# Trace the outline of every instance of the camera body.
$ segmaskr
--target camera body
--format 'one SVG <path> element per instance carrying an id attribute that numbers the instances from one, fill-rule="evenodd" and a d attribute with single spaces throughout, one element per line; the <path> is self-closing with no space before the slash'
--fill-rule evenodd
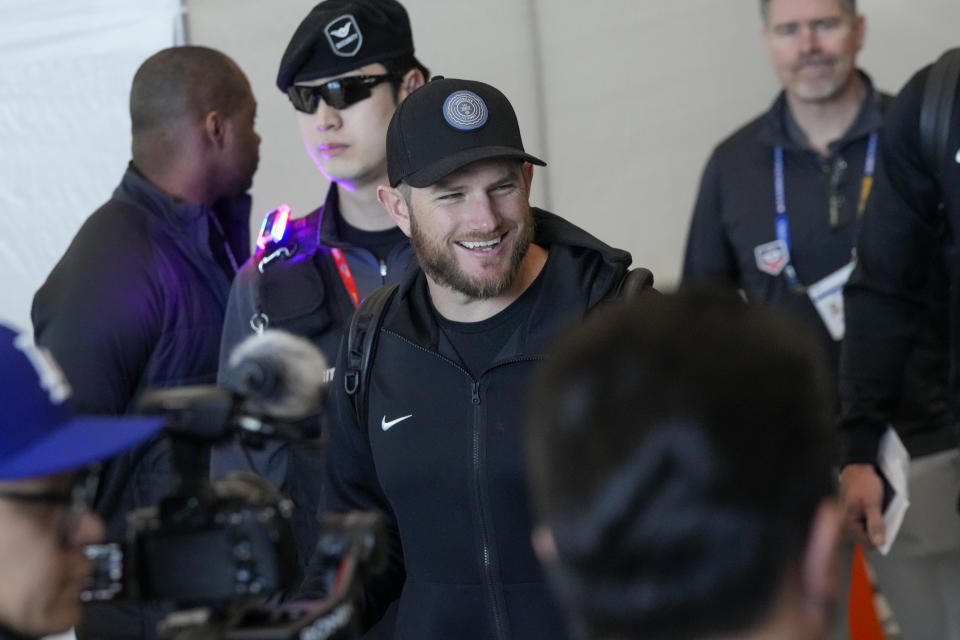
<path id="1" fill-rule="evenodd" d="M 315 446 L 321 442 L 320 417 L 325 388 L 326 360 L 308 340 L 270 328 L 238 345 L 223 376 L 225 387 L 204 386 L 149 390 L 138 401 L 140 412 L 165 414 L 175 470 L 180 480 L 177 488 L 158 503 L 128 513 L 124 541 L 86 548 L 96 568 L 81 597 L 89 603 L 115 600 L 173 602 L 175 609 L 160 626 L 161 637 L 179 640 L 269 640 L 287 638 L 306 640 L 352 640 L 360 637 L 354 601 L 363 582 L 385 564 L 386 536 L 381 515 L 368 512 L 323 517 L 311 572 L 310 600 L 277 604 L 280 599 L 290 596 L 301 577 L 291 522 L 292 505 L 270 482 L 253 472 L 236 472 L 211 483 L 207 477 L 209 445 L 238 437 L 249 446 L 261 446 L 269 438 Z"/>
<path id="2" fill-rule="evenodd" d="M 282 592 L 292 587 L 299 577 L 290 517 L 292 505 L 284 499 L 264 480 L 250 473 L 240 472 L 192 492 L 181 491 L 163 499 L 159 505 L 142 508 L 128 514 L 126 540 L 120 544 L 97 545 L 88 549 L 88 556 L 95 560 L 95 570 L 89 586 L 80 597 L 89 602 L 118 599 L 141 601 L 166 601 L 187 605 L 216 603 L 250 596 L 255 597 Z"/>

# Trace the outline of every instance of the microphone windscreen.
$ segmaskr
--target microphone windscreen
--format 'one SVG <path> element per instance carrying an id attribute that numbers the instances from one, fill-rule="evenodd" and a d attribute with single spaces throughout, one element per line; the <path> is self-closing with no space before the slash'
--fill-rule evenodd
<path id="1" fill-rule="evenodd" d="M 306 339 L 278 329 L 268 329 L 246 339 L 237 346 L 229 357 L 227 368 L 222 377 L 222 385 L 242 397 L 242 408 L 251 413 L 283 420 L 296 420 L 317 412 L 322 406 L 326 387 L 325 378 L 327 363 L 321 352 Z"/>

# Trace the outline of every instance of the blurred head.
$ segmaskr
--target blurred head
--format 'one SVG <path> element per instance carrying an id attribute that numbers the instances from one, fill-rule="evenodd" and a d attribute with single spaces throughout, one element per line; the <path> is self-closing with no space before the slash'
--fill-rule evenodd
<path id="1" fill-rule="evenodd" d="M 79 593 L 91 568 L 82 547 L 102 540 L 104 524 L 89 510 L 96 493 L 96 475 L 90 464 L 109 457 L 150 437 L 163 426 L 160 418 L 80 417 L 73 414 L 67 403 L 71 390 L 58 366 L 46 351 L 33 345 L 31 338 L 0 325 L 0 398 L 4 410 L 0 418 L 0 576 L 0 626 L 24 635 L 39 636 L 62 632 L 79 623 L 81 615 Z"/>
<path id="2" fill-rule="evenodd" d="M 259 161 L 260 136 L 255 132 L 256 103 L 246 76 L 230 58 L 216 50 L 197 46 L 181 46 L 163 50 L 147 59 L 135 73 L 130 96 L 134 164 L 146 174 L 166 174 L 183 165 L 185 155 L 198 166 L 191 166 L 190 174 L 198 174 L 211 202 L 219 197 L 240 195 L 249 189 Z"/>
<path id="3" fill-rule="evenodd" d="M 350 188 L 382 180 L 386 170 L 385 134 L 387 126 L 398 103 L 424 83 L 430 72 L 415 58 L 409 19 L 403 6 L 393 0 L 327 0 L 314 7 L 295 32 L 281 60 L 276 86 L 287 94 L 296 111 L 302 139 L 308 154 L 328 179 L 342 183 Z"/>
<path id="4" fill-rule="evenodd" d="M 823 631 L 833 600 L 833 560 L 839 523 L 832 495 L 831 461 L 833 453 L 828 378 L 815 341 L 802 326 L 767 309 L 745 306 L 735 295 L 684 293 L 673 296 L 645 296 L 601 309 L 562 341 L 535 380 L 529 404 L 528 457 L 531 486 L 539 523 L 534 544 L 576 620 L 591 638 L 689 639 L 742 634 L 761 628 L 788 612 L 798 638 L 815 638 Z"/>
<path id="5" fill-rule="evenodd" d="M 857 14 L 854 0 L 761 0 L 761 10 L 764 21 L 764 39 L 775 70 L 785 90 L 792 99 L 803 102 L 822 103 L 835 98 L 851 83 L 856 72 L 856 57 L 863 45 L 865 34 L 865 17 Z"/>

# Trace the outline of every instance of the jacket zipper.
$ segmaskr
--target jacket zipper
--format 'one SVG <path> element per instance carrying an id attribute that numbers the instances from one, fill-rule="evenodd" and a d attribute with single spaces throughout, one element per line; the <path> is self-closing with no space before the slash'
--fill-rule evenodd
<path id="1" fill-rule="evenodd" d="M 473 444 L 473 466 L 480 517 L 481 560 L 484 572 L 484 581 L 487 587 L 491 603 L 496 637 L 503 640 L 509 640 L 510 635 L 506 625 L 506 606 L 499 578 L 499 565 L 494 550 L 490 525 L 492 518 L 488 495 L 486 491 L 486 462 L 482 455 L 483 448 L 481 439 L 484 429 L 482 402 L 479 381 L 470 376 L 473 381 L 471 388 L 471 401 L 474 406 Z M 539 360 L 543 358 L 530 356 L 513 358 L 495 363 L 479 374 L 481 378 L 495 368 L 519 362 Z"/>
<path id="2" fill-rule="evenodd" d="M 392 331 L 387 330 L 383 333 L 389 333 L 412 347 L 439 359 L 460 371 L 471 381 L 471 402 L 474 407 L 474 413 L 472 440 L 472 464 L 479 515 L 480 537 L 481 542 L 480 559 L 483 570 L 484 581 L 490 599 L 496 637 L 501 640 L 509 640 L 510 636 L 505 624 L 506 614 L 506 607 L 501 590 L 496 588 L 499 582 L 496 555 L 493 551 L 488 522 L 491 518 L 489 500 L 483 488 L 486 482 L 486 476 L 484 472 L 485 460 L 481 459 L 482 444 L 481 435 L 483 426 L 480 389 L 480 383 L 461 365 L 437 352 L 428 349 Z M 541 357 L 518 357 L 495 363 L 481 373 L 481 377 L 495 368 L 509 364 L 527 361 L 541 360 Z"/>
<path id="3" fill-rule="evenodd" d="M 493 549 L 493 543 L 489 524 L 491 520 L 489 498 L 486 491 L 485 459 L 483 455 L 483 424 L 479 381 L 474 380 L 471 386 L 471 400 L 474 407 L 473 434 L 472 440 L 473 454 L 473 470 L 479 517 L 481 548 L 481 557 L 484 579 L 491 605 L 496 637 L 503 640 L 507 640 L 509 635 L 504 622 L 506 616 L 502 590 L 497 588 L 499 569 L 496 555 Z"/>

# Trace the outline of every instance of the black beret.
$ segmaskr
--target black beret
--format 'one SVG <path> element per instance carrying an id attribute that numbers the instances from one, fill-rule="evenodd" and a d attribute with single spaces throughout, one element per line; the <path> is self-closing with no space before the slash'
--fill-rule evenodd
<path id="1" fill-rule="evenodd" d="M 403 6 L 394 0 L 327 0 L 315 6 L 298 27 L 282 56 L 277 79 L 277 86 L 284 93 L 291 84 L 341 74 L 369 64 L 406 56 L 413 56 L 414 48 L 408 15 Z"/>

